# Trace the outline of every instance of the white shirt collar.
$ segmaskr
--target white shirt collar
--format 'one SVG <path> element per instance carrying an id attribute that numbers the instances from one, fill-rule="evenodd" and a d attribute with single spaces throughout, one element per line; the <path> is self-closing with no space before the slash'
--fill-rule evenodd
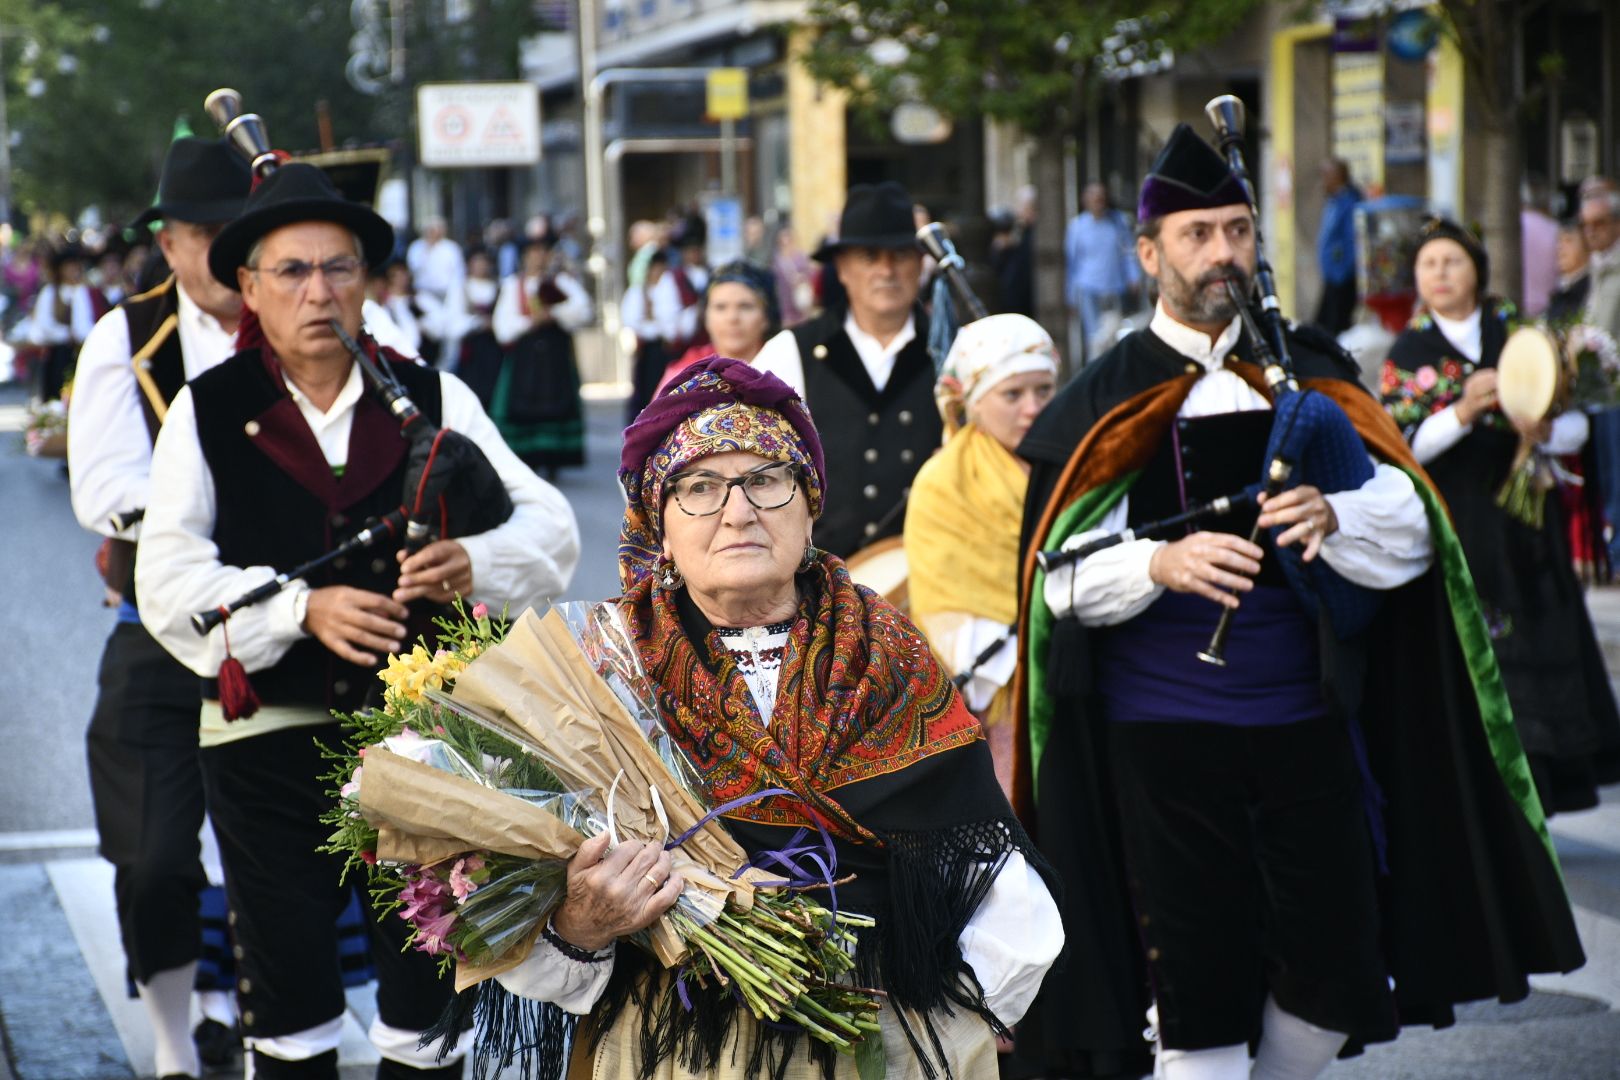
<path id="1" fill-rule="evenodd" d="M 887 345 L 881 344 L 878 339 L 858 326 L 852 311 L 847 313 L 844 322 L 844 330 L 866 370 L 875 389 L 882 393 L 893 372 L 898 355 L 916 336 L 914 315 L 909 315 L 903 327 Z"/>
<path id="2" fill-rule="evenodd" d="M 916 337 L 914 315 L 909 315 L 902 329 L 885 345 L 858 325 L 852 312 L 848 312 L 844 324 L 844 329 L 857 351 L 864 359 L 869 353 L 891 359 Z"/>
<path id="3" fill-rule="evenodd" d="M 1435 312 L 1430 313 L 1436 325 L 1447 340 L 1459 350 L 1469 360 L 1477 362 L 1482 354 L 1482 341 L 1481 332 L 1482 308 L 1477 306 L 1469 315 L 1460 320 L 1449 319 Z"/>
<path id="4" fill-rule="evenodd" d="M 1235 346 L 1241 334 L 1241 319 L 1237 315 L 1213 342 L 1204 332 L 1191 328 L 1176 320 L 1167 312 L 1161 299 L 1156 306 L 1149 328 L 1153 333 L 1183 356 L 1195 361 L 1208 371 L 1221 370 L 1227 356 Z"/>
<path id="5" fill-rule="evenodd" d="M 312 424 L 330 425 L 345 413 L 352 411 L 363 391 L 363 383 L 359 366 L 351 360 L 347 380 L 330 408 L 323 413 L 313 403 L 290 379 L 283 376 L 289 395 Z"/>

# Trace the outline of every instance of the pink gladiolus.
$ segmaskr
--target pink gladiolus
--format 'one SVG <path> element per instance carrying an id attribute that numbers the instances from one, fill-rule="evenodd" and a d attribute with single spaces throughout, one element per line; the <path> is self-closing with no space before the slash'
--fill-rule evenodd
<path id="1" fill-rule="evenodd" d="M 475 604 L 471 611 L 472 617 L 476 620 L 480 620 L 488 617 L 489 609 L 485 603 L 481 602 Z"/>
<path id="2" fill-rule="evenodd" d="M 449 887 L 456 900 L 461 901 L 478 889 L 479 884 L 466 875 L 474 873 L 482 868 L 484 864 L 482 858 L 476 855 L 457 860 L 452 869 L 449 878 Z"/>
<path id="3" fill-rule="evenodd" d="M 428 870 L 420 870 L 401 891 L 400 900 L 404 906 L 400 912 L 402 918 L 417 924 L 423 919 L 434 918 L 450 907 L 450 890 Z"/>
<path id="4" fill-rule="evenodd" d="M 431 956 L 454 952 L 454 947 L 448 942 L 448 935 L 453 929 L 457 919 L 453 912 L 446 912 L 433 918 L 415 920 L 415 925 L 418 932 L 415 948 Z"/>

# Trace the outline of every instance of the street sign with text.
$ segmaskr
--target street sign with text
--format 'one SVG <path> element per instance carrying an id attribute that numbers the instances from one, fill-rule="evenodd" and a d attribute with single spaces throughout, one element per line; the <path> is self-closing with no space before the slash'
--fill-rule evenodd
<path id="1" fill-rule="evenodd" d="M 538 86 L 525 82 L 493 83 L 425 84 L 418 86 L 418 145 L 421 164 L 428 167 L 493 167 L 534 165 L 541 159 L 540 114 Z"/>

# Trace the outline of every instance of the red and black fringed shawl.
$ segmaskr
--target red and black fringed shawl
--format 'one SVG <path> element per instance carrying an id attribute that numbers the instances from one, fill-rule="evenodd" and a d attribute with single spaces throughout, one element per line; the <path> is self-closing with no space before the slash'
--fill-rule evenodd
<path id="1" fill-rule="evenodd" d="M 1018 852 L 1057 888 L 998 785 L 981 729 L 915 627 L 883 598 L 853 583 L 840 559 L 825 556 L 798 580 L 802 601 L 784 653 L 772 718 L 765 723 L 729 648 L 684 592 L 663 590 L 649 574 L 630 588 L 622 602 L 670 734 L 690 763 L 706 803 L 716 807 L 778 788 L 795 794 L 766 796 L 727 811 L 721 819 L 751 857 L 819 842 L 824 827 L 837 859 L 831 875 L 844 881 L 830 898 L 839 908 L 873 916 L 877 925 L 861 932 L 855 976 L 862 985 L 883 988 L 917 1055 L 919 1073 L 932 1079 L 947 1071 L 928 1013 L 966 1008 L 1003 1033 L 957 943 L 1011 853 Z M 551 1004 L 514 999 L 493 979 L 465 992 L 431 1035 L 464 1030 L 476 1012 L 484 1029 L 475 1057 L 476 1074 L 521 1062 L 524 1078 L 561 1078 L 569 1053 L 593 1053 L 602 1035 L 621 1020 L 638 1023 L 643 1077 L 670 1059 L 697 1073 L 719 1066 L 737 1030 L 739 1002 L 718 984 L 678 993 L 670 974 L 639 949 L 619 948 L 607 991 L 587 1017 L 573 1018 Z M 782 1076 L 797 1054 L 808 1054 L 832 1078 L 836 1053 L 789 1025 L 757 1024 L 745 1066 L 749 1076 Z"/>
<path id="2" fill-rule="evenodd" d="M 841 560 L 827 556 L 798 579 L 803 600 L 784 653 L 772 718 L 764 722 L 730 651 L 688 597 L 642 580 L 623 600 L 666 724 L 695 771 L 709 805 L 717 806 L 779 787 L 795 796 L 769 796 L 727 812 L 722 819 L 749 854 L 780 850 L 819 837 L 818 822 L 832 838 L 839 877 L 856 876 L 835 891 L 838 907 L 875 916 L 877 926 L 862 933 L 857 972 L 864 985 L 878 986 L 922 1023 L 905 1025 L 925 1076 L 939 1074 L 927 1012 L 941 1008 L 974 1010 L 1000 1031 L 956 942 L 1012 851 L 1043 867 L 996 782 L 983 732 L 916 628 L 884 599 L 853 583 Z M 622 949 L 608 994 L 585 1022 L 587 1031 L 605 1032 L 633 996 L 644 1010 L 642 1057 L 647 1069 L 674 1053 L 685 1067 L 700 1070 L 715 1066 L 731 1034 L 736 1005 L 724 994 L 695 995 L 690 1011 L 677 1002 L 668 978 Z M 761 1026 L 749 1072 L 766 1076 L 785 1068 L 799 1042 L 798 1032 Z M 807 1043 L 831 1076 L 832 1056 L 822 1043 Z"/>

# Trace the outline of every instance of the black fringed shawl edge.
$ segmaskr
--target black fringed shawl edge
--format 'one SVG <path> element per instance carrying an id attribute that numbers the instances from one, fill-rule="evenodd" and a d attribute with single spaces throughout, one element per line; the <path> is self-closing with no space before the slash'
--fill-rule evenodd
<path id="1" fill-rule="evenodd" d="M 952 1080 L 945 1050 L 929 1014 L 964 1009 L 981 1017 L 996 1035 L 1007 1035 L 1007 1028 L 986 1004 L 982 987 L 960 950 L 959 938 L 1013 852 L 1020 853 L 1055 891 L 1055 875 L 1010 812 L 1006 816 L 935 829 L 884 833 L 888 889 L 873 915 L 877 924 L 860 932 L 855 971 L 857 982 L 882 989 L 928 1080 Z M 421 1041 L 424 1046 L 442 1037 L 446 1055 L 469 1028 L 476 1029 L 471 1054 L 474 1080 L 489 1080 L 516 1063 L 522 1080 L 563 1080 L 576 1037 L 591 1054 L 633 1002 L 640 1013 L 640 1079 L 647 1080 L 660 1062 L 673 1058 L 695 1073 L 718 1067 L 733 1040 L 739 1002 L 725 989 L 687 984 L 690 1011 L 680 1002 L 673 977 L 646 954 L 621 945 L 606 991 L 587 1017 L 572 1016 L 553 1004 L 518 998 L 492 979 L 460 993 Z M 793 1026 L 759 1023 L 752 1045 L 731 1050 L 747 1053 L 747 1075 L 781 1078 L 805 1040 L 808 1052 L 829 1080 L 836 1070 L 837 1052 Z"/>

